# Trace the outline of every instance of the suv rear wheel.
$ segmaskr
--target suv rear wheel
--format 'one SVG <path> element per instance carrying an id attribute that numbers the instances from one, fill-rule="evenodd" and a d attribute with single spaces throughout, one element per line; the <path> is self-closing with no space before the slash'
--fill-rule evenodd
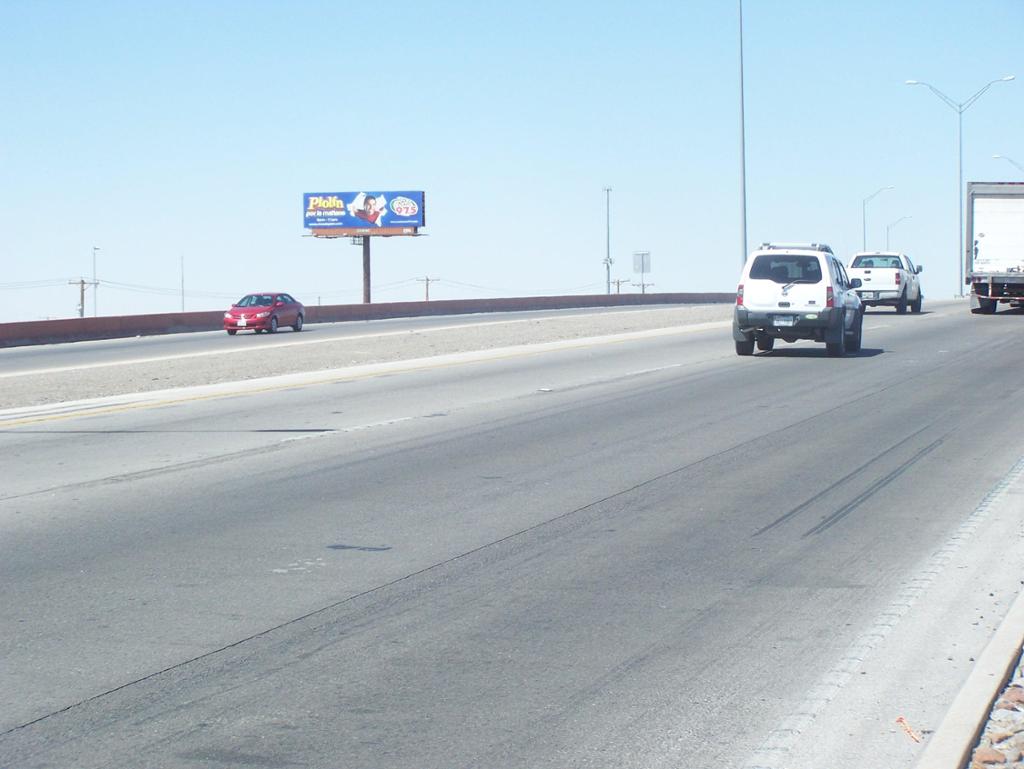
<path id="1" fill-rule="evenodd" d="M 747 341 L 735 341 L 736 354 L 742 356 L 748 356 L 753 355 L 754 345 L 755 344 L 753 340 Z"/>
<path id="2" fill-rule="evenodd" d="M 846 344 L 845 317 L 840 320 L 841 331 L 837 342 L 826 342 L 826 350 L 828 355 L 832 357 L 842 357 L 846 352 Z"/>
<path id="3" fill-rule="evenodd" d="M 860 352 L 862 344 L 863 318 L 863 312 L 859 312 L 854 325 L 854 329 L 846 340 L 845 346 L 847 351 L 854 352 Z"/>
<path id="4" fill-rule="evenodd" d="M 773 350 L 775 341 L 774 337 L 766 334 L 756 336 L 756 346 L 759 351 L 769 351 Z"/>

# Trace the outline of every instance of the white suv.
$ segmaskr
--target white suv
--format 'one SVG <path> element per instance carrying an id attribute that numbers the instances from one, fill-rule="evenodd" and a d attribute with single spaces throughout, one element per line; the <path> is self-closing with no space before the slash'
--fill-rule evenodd
<path id="1" fill-rule="evenodd" d="M 826 244 L 770 244 L 766 243 L 750 255 L 743 269 L 734 310 L 733 334 L 737 355 L 753 355 L 755 344 L 760 351 L 771 351 L 777 338 L 790 343 L 802 338 L 824 343 L 830 357 L 860 350 L 862 339 L 863 305 L 855 290 L 862 284 L 859 279 L 849 279 L 844 267 Z"/>

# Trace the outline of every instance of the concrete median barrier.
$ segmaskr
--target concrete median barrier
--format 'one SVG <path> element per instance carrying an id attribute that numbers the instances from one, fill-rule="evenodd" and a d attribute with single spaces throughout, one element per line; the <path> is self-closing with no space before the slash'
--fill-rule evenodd
<path id="1" fill-rule="evenodd" d="M 669 304 L 703 304 L 733 302 L 733 293 L 681 293 L 559 296 L 430 301 L 344 305 L 306 306 L 306 323 L 338 322 L 408 317 L 579 308 Z M 0 324 L 0 347 L 8 347 L 215 330 L 222 328 L 223 310 L 212 311 L 63 319 Z"/>

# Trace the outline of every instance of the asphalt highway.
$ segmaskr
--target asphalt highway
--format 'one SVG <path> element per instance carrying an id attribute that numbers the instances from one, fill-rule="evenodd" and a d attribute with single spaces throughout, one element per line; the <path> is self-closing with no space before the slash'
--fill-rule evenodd
<path id="1" fill-rule="evenodd" d="M 1021 585 L 1022 530 L 1016 469 L 1024 451 L 1010 406 L 1021 398 L 1020 315 L 970 316 L 962 303 L 935 303 L 922 315 L 870 313 L 861 354 L 833 360 L 820 345 L 802 343 L 738 359 L 727 327 L 515 350 L 499 357 L 468 353 L 358 376 L 296 377 L 253 389 L 183 390 L 173 400 L 105 401 L 31 414 L 0 411 L 0 767 L 385 767 L 392 769 L 623 767 L 911 767 L 922 746 L 893 724 L 902 715 L 927 740 Z M 1011 504 L 984 504 L 1007 479 Z"/>

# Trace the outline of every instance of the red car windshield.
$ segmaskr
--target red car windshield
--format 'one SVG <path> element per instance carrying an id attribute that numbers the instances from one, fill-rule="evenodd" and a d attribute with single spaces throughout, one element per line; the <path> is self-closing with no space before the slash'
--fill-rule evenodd
<path id="1" fill-rule="evenodd" d="M 269 306 L 273 305 L 273 296 L 266 294 L 253 294 L 251 295 L 247 295 L 238 301 L 235 306 L 242 307 Z"/>

